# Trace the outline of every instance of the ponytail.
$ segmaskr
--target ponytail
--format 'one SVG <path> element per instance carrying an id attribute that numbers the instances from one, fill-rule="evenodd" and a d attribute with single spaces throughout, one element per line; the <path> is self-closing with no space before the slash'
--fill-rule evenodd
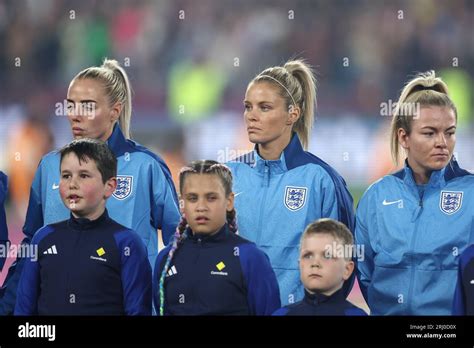
<path id="1" fill-rule="evenodd" d="M 121 104 L 121 111 L 118 119 L 119 125 L 124 135 L 128 139 L 130 139 L 130 128 L 132 107 L 131 98 L 131 88 L 128 76 L 126 72 L 116 60 L 106 58 L 100 67 L 90 67 L 85 69 L 76 75 L 73 80 L 80 79 L 84 79 L 88 78 L 97 80 L 103 83 L 105 91 L 111 105 L 112 105 L 118 102 Z"/>
<path id="2" fill-rule="evenodd" d="M 416 114 L 423 106 L 432 106 L 447 107 L 453 110 L 457 120 L 457 111 L 456 107 L 449 96 L 448 87 L 444 81 L 435 75 L 435 71 L 432 70 L 427 72 L 419 74 L 407 83 L 403 89 L 396 105 L 392 119 L 391 128 L 391 153 L 394 164 L 398 165 L 400 157 L 400 146 L 398 138 L 398 129 L 403 128 L 407 134 L 411 134 L 411 128 L 414 117 L 420 116 Z"/>
<path id="3" fill-rule="evenodd" d="M 285 99 L 288 109 L 292 106 L 301 108 L 300 116 L 294 125 L 293 128 L 301 142 L 304 149 L 307 150 L 309 143 L 310 134 L 313 126 L 316 103 L 316 79 L 310 66 L 303 60 L 293 60 L 287 62 L 283 67 L 279 66 L 268 68 L 263 71 L 252 80 L 251 83 L 264 81 L 271 83 L 280 89 L 280 95 Z"/>

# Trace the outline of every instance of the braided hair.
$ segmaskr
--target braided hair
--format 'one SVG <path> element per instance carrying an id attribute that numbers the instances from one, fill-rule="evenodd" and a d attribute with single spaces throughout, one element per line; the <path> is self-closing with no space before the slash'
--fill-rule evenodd
<path id="1" fill-rule="evenodd" d="M 182 194 L 186 177 L 191 174 L 206 174 L 217 175 L 221 181 L 225 191 L 225 196 L 228 197 L 232 192 L 232 174 L 229 168 L 225 165 L 215 161 L 209 160 L 192 161 L 188 166 L 183 167 L 180 172 L 179 177 L 180 193 Z M 168 254 L 159 282 L 159 294 L 160 302 L 159 315 L 164 316 L 164 281 L 174 255 L 179 246 L 186 237 L 186 230 L 188 226 L 188 223 L 184 214 L 183 214 L 175 232 L 170 252 Z M 236 233 L 238 229 L 236 218 L 236 212 L 234 208 L 230 211 L 227 211 L 226 216 L 228 226 L 230 231 Z"/>

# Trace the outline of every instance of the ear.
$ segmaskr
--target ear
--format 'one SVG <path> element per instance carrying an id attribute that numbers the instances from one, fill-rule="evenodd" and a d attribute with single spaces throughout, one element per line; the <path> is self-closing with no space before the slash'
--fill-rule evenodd
<path id="1" fill-rule="evenodd" d="M 117 185 L 117 181 L 116 177 L 111 177 L 113 178 L 108 179 L 105 184 L 105 189 L 104 198 L 108 198 L 113 194 L 115 190 Z"/>
<path id="2" fill-rule="evenodd" d="M 232 191 L 226 199 L 226 210 L 228 211 L 232 211 L 234 208 L 234 199 L 235 197 L 233 192 Z"/>
<path id="3" fill-rule="evenodd" d="M 118 102 L 117 102 L 111 106 L 111 120 L 113 123 L 117 121 L 119 119 L 121 111 L 122 111 L 122 103 Z"/>
<path id="4" fill-rule="evenodd" d="M 179 200 L 179 209 L 181 214 L 183 215 L 184 213 L 184 201 L 180 195 Z"/>
<path id="5" fill-rule="evenodd" d="M 353 272 L 354 268 L 354 262 L 352 261 L 345 261 L 344 271 L 343 276 L 344 281 L 348 279 L 350 279 L 349 278 Z"/>
<path id="6" fill-rule="evenodd" d="M 405 129 L 401 128 L 399 128 L 397 132 L 398 140 L 399 144 L 405 149 L 409 149 L 408 138 L 409 136 Z"/>
<path id="7" fill-rule="evenodd" d="M 288 118 L 286 122 L 287 125 L 291 125 L 295 124 L 298 120 L 300 116 L 301 112 L 300 108 L 296 106 L 296 108 L 294 105 L 290 105 L 289 107 L 288 114 Z"/>

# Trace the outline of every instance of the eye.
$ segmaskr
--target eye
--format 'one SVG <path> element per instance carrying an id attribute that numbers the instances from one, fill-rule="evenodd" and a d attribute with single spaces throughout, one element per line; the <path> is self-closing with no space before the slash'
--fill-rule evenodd
<path id="1" fill-rule="evenodd" d="M 86 178 L 91 177 L 87 174 L 83 173 L 79 176 L 82 178 Z"/>
<path id="2" fill-rule="evenodd" d="M 91 102 L 90 102 L 83 104 L 83 106 L 84 110 L 89 111 L 93 111 L 95 108 L 95 103 Z"/>
<path id="3" fill-rule="evenodd" d="M 68 102 L 67 105 L 67 111 L 71 112 L 74 111 L 74 103 L 70 102 Z"/>
<path id="4" fill-rule="evenodd" d="M 249 111 L 251 108 L 252 107 L 248 104 L 244 104 L 244 107 L 245 111 Z"/>
<path id="5" fill-rule="evenodd" d="M 261 110 L 265 112 L 266 111 L 272 110 L 271 109 L 271 107 L 267 105 L 262 105 L 261 108 Z"/>
<path id="6" fill-rule="evenodd" d="M 69 174 L 62 174 L 61 178 L 63 179 L 67 179 L 70 178 L 71 175 Z"/>
<path id="7" fill-rule="evenodd" d="M 195 202 L 197 201 L 197 197 L 195 196 L 189 196 L 185 199 L 187 199 L 187 201 L 191 202 Z"/>
<path id="8" fill-rule="evenodd" d="M 311 260 L 313 258 L 313 254 L 311 253 L 307 253 L 303 254 L 302 258 L 306 260 Z"/>
<path id="9" fill-rule="evenodd" d="M 447 132 L 448 137 L 449 136 L 451 136 L 455 135 L 455 132 L 454 131 L 449 131 L 451 132 Z"/>
<path id="10" fill-rule="evenodd" d="M 424 135 L 430 137 L 434 135 L 434 132 L 423 132 L 425 133 L 421 133 Z"/>
<path id="11" fill-rule="evenodd" d="M 209 196 L 208 199 L 210 201 L 214 201 L 218 198 L 215 196 Z"/>

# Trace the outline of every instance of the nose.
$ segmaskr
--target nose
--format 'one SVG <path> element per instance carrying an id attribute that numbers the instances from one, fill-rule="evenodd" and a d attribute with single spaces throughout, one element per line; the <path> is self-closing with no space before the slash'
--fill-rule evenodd
<path id="1" fill-rule="evenodd" d="M 447 143 L 445 134 L 441 133 L 440 134 L 436 140 L 436 147 L 446 148 L 447 147 Z"/>
<path id="2" fill-rule="evenodd" d="M 71 177 L 68 184 L 69 188 L 70 189 L 77 189 L 78 187 L 77 181 L 75 177 L 73 176 L 71 176 Z"/>
<path id="3" fill-rule="evenodd" d="M 197 201 L 196 210 L 198 212 L 203 212 L 207 210 L 207 205 L 205 199 L 200 199 Z"/>
<path id="4" fill-rule="evenodd" d="M 311 263 L 311 267 L 320 268 L 321 266 L 320 258 L 317 256 L 313 258 L 313 262 Z"/>
<path id="5" fill-rule="evenodd" d="M 257 121 L 258 120 L 257 117 L 256 112 L 252 110 L 245 110 L 244 114 L 244 118 L 245 118 L 247 122 L 253 121 Z"/>

